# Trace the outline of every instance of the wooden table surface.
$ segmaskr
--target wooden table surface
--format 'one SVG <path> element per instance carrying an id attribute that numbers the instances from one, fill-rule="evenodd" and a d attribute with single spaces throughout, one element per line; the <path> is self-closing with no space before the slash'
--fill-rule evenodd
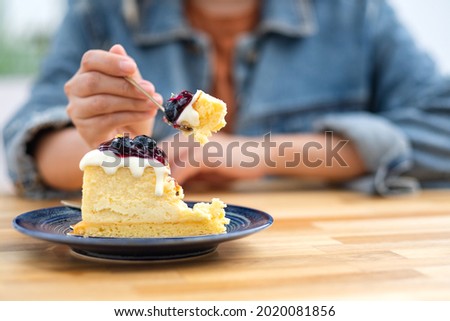
<path id="1" fill-rule="evenodd" d="M 425 300 L 450 299 L 450 190 L 425 191 L 416 195 L 382 199 L 344 191 L 295 189 L 297 190 L 220 192 L 212 194 L 192 194 L 186 199 L 207 200 L 216 195 L 228 203 L 256 208 L 271 213 L 276 222 L 269 229 L 245 238 L 221 244 L 214 254 L 191 261 L 174 263 L 134 265 L 89 262 L 73 257 L 67 247 L 31 238 L 14 230 L 10 221 L 17 215 L 30 210 L 57 205 L 57 202 L 23 200 L 12 196 L 0 196 L 0 299 L 5 300 L 302 300 L 352 299 L 361 300 L 411 299 Z"/>

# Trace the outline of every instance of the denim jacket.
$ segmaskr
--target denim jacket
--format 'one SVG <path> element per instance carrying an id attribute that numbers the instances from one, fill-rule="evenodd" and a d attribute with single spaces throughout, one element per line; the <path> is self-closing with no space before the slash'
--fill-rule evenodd
<path id="1" fill-rule="evenodd" d="M 266 133 L 291 133 L 333 131 L 353 141 L 364 161 L 369 174 L 348 183 L 348 187 L 382 195 L 410 192 L 421 186 L 450 186 L 450 82 L 441 76 L 428 56 L 419 50 L 388 4 L 383 0 L 262 0 L 261 20 L 255 31 L 240 38 L 235 52 L 234 73 L 237 100 L 236 135 L 262 135 Z M 29 100 L 3 129 L 10 176 L 21 193 L 29 197 L 61 197 L 61 193 L 42 184 L 30 149 L 37 134 L 42 131 L 72 126 L 66 112 L 67 99 L 63 90 L 64 83 L 77 71 L 83 53 L 92 48 L 108 49 L 119 42 L 135 60 L 144 78 L 150 80 L 165 98 L 184 89 L 209 91 L 212 70 L 209 52 L 211 44 L 207 37 L 190 27 L 184 15 L 182 0 L 140 0 L 137 20 L 126 20 L 120 0 L 71 0 L 68 12 L 45 60 Z M 157 139 L 173 134 L 173 130 L 157 118 L 153 136 Z"/>

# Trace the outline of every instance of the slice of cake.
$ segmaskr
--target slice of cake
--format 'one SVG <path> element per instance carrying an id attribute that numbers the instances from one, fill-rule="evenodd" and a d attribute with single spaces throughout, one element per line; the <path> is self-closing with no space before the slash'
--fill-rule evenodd
<path id="1" fill-rule="evenodd" d="M 196 141 L 203 145 L 207 142 L 209 136 L 218 131 L 226 125 L 225 116 L 227 112 L 226 104 L 222 101 L 198 89 L 195 95 L 188 91 L 183 91 L 179 94 L 170 98 L 165 107 L 165 120 L 174 127 L 179 129 L 187 135 L 193 134 Z"/>
<path id="2" fill-rule="evenodd" d="M 213 199 L 211 203 L 196 203 L 193 208 L 189 208 L 183 200 L 183 190 L 170 175 L 170 171 L 165 153 L 157 147 L 154 140 L 146 136 L 138 136 L 133 139 L 119 136 L 103 144 L 97 149 L 89 152 L 81 159 L 80 168 L 84 171 L 82 197 L 82 220 L 73 227 L 73 235 L 104 237 L 178 237 L 225 233 L 226 225 L 229 221 L 225 216 L 225 204 L 218 199 Z"/>

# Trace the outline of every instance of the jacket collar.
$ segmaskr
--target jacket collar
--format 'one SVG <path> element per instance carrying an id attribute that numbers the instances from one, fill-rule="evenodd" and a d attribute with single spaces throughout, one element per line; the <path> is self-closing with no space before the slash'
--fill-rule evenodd
<path id="1" fill-rule="evenodd" d="M 311 0 L 263 0 L 262 17 L 260 25 L 257 30 L 258 34 L 273 33 L 296 38 L 310 36 L 314 34 L 316 30 L 316 23 L 313 5 L 312 5 Z"/>
<path id="2" fill-rule="evenodd" d="M 166 0 L 162 1 L 146 0 L 141 3 L 141 22 L 133 29 L 133 38 L 138 45 L 155 45 L 176 40 L 190 40 L 195 39 L 198 35 L 189 25 L 184 14 L 183 0 Z M 262 0 L 262 13 L 261 22 L 256 31 L 257 36 L 261 36 L 268 33 L 272 33 L 290 37 L 298 38 L 313 35 L 316 30 L 316 23 L 313 5 L 310 0 Z"/>

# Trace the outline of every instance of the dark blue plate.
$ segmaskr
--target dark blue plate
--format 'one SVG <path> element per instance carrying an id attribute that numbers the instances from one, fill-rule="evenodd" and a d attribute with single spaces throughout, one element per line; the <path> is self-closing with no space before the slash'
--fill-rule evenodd
<path id="1" fill-rule="evenodd" d="M 227 233 L 203 236 L 168 238 L 116 238 L 84 237 L 69 235 L 72 226 L 81 220 L 81 214 L 80 210 L 64 206 L 40 209 L 25 213 L 20 215 L 13 220 L 13 225 L 18 231 L 30 236 L 47 241 L 68 245 L 77 256 L 87 257 L 104 260 L 139 261 L 149 261 L 183 259 L 204 255 L 213 252 L 220 243 L 241 238 L 257 232 L 270 226 L 273 222 L 273 218 L 268 214 L 258 210 L 238 206 L 226 205 L 226 217 L 231 220 L 227 227 Z M 189 206 L 193 206 L 194 202 L 187 202 Z"/>

